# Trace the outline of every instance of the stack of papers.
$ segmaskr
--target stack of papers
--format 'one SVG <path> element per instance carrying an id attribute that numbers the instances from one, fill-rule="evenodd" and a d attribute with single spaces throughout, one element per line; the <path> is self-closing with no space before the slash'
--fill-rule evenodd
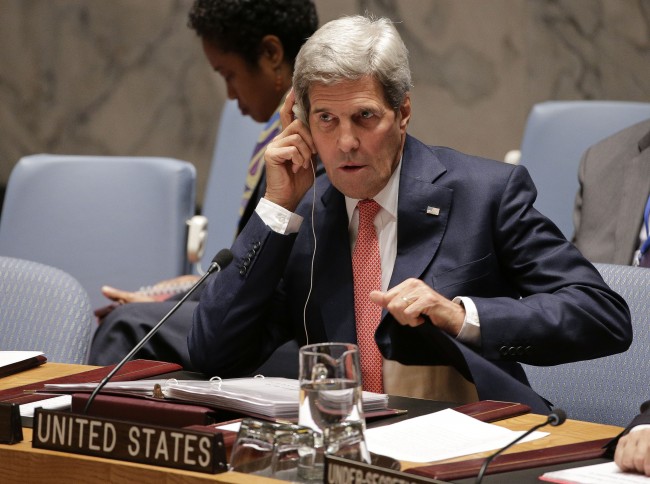
<path id="1" fill-rule="evenodd" d="M 650 478 L 640 474 L 630 473 L 624 473 L 613 461 L 600 464 L 585 466 L 546 473 L 538 479 L 549 482 L 564 484 L 610 484 L 614 483 L 621 484 L 649 484 Z"/>
<path id="2" fill-rule="evenodd" d="M 190 401 L 220 408 L 237 410 L 243 413 L 251 413 L 276 418 L 297 418 L 299 410 L 299 380 L 280 378 L 242 378 L 208 382 L 192 381 L 169 385 L 163 388 L 163 392 L 167 397 L 185 401 Z M 387 409 L 388 395 L 369 392 L 363 392 L 362 396 L 363 410 L 367 413 L 372 411 L 383 410 Z"/>
<path id="3" fill-rule="evenodd" d="M 506 445 L 525 432 L 515 431 L 492 424 L 483 422 L 451 409 L 447 409 L 434 413 L 409 419 L 390 425 L 369 429 L 365 433 L 368 449 L 372 452 L 388 456 L 403 461 L 423 463 L 458 457 L 475 453 L 496 450 Z M 525 442 L 546 436 L 549 433 L 536 431 L 520 441 Z"/>
<path id="4" fill-rule="evenodd" d="M 165 398 L 186 402 L 199 403 L 211 407 L 272 418 L 289 419 L 298 418 L 299 408 L 299 380 L 274 377 L 256 378 L 219 379 L 208 381 L 184 380 L 146 380 L 126 382 L 108 382 L 103 391 L 114 393 L 126 393 L 152 396 L 155 384 L 159 384 Z M 388 409 L 388 395 L 363 391 L 362 395 L 363 409 L 365 413 Z M 92 391 L 97 383 L 87 384 L 46 384 L 43 391 L 50 392 L 69 393 L 83 391 Z"/>

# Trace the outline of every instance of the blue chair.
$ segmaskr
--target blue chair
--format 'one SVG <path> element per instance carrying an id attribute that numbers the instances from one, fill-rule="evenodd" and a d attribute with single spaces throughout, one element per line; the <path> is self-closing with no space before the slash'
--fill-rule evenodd
<path id="1" fill-rule="evenodd" d="M 540 367 L 523 365 L 533 389 L 557 406 L 565 410 L 569 418 L 621 426 L 626 426 L 638 412 L 640 404 L 650 398 L 650 389 L 647 384 L 650 373 L 650 292 L 650 269 L 608 264 L 595 264 L 606 283 L 626 300 L 631 312 L 634 335 L 633 343 L 626 352 L 606 357 L 549 367 Z"/>
<path id="2" fill-rule="evenodd" d="M 236 234 L 239 218 L 238 214 L 249 161 L 264 123 L 258 123 L 240 113 L 235 100 L 229 100 L 224 103 L 221 114 L 213 158 L 205 190 L 201 213 L 208 219 L 207 238 L 205 242 L 205 251 L 201 260 L 202 267 L 207 268 L 215 254 L 222 248 L 231 246 Z"/>
<path id="3" fill-rule="evenodd" d="M 240 113 L 236 101 L 229 100 L 224 103 L 220 118 L 219 129 L 213 159 L 205 192 L 202 213 L 208 220 L 208 228 L 204 254 L 201 263 L 203 269 L 208 266 L 212 258 L 220 249 L 231 246 L 236 234 L 239 218 L 238 214 L 249 162 L 260 133 L 264 127 L 264 123 L 258 123 Z M 268 376 L 278 376 L 292 378 L 298 378 L 298 346 L 296 341 L 290 341 L 281 346 L 262 366 L 252 373 Z"/>
<path id="4" fill-rule="evenodd" d="M 88 294 L 78 281 L 68 274 L 56 268 L 30 261 L 0 256 L 0 350 L 42 351 L 50 362 L 81 364 L 85 363 L 92 332 L 96 324 Z"/>
<path id="5" fill-rule="evenodd" d="M 533 106 L 526 123 L 521 149 L 520 164 L 527 167 L 538 189 L 537 209 L 551 219 L 557 225 L 567 238 L 571 238 L 574 231 L 573 222 L 573 208 L 578 187 L 578 168 L 581 157 L 590 146 L 612 134 L 640 121 L 650 118 L 650 103 L 615 101 L 551 101 L 539 103 Z"/>
<path id="6" fill-rule="evenodd" d="M 9 179 L 0 224 L 0 255 L 31 260 L 59 268 L 75 277 L 87 291 L 95 308 L 108 303 L 99 290 L 105 284 L 128 290 L 136 290 L 142 286 L 187 273 L 189 269 L 186 253 L 186 223 L 195 211 L 195 167 L 188 162 L 167 158 L 142 157 L 34 155 L 22 158 L 14 168 Z"/>

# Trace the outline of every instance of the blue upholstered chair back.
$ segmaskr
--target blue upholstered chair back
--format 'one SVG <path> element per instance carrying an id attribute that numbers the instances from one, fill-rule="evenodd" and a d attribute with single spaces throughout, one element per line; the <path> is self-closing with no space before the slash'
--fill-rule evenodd
<path id="1" fill-rule="evenodd" d="M 95 308 L 108 303 L 99 290 L 104 283 L 130 291 L 189 271 L 186 253 L 187 219 L 193 215 L 195 208 L 195 168 L 188 162 L 167 158 L 140 157 L 35 155 L 22 158 L 13 169 L 8 182 L 0 224 L 0 255 L 31 260 L 59 268 L 75 277 L 87 291 Z"/>
<path id="2" fill-rule="evenodd" d="M 55 362 L 81 364 L 85 362 L 92 332 L 96 324 L 88 294 L 78 281 L 68 274 L 56 268 L 30 261 L 0 256 L 0 350 L 42 351 L 49 361 Z"/>
<path id="3" fill-rule="evenodd" d="M 206 249 L 201 262 L 203 269 L 207 268 L 212 258 L 220 249 L 231 246 L 236 234 L 239 220 L 239 210 L 249 162 L 259 136 L 265 124 L 255 122 L 248 116 L 242 115 L 237 106 L 237 101 L 229 100 L 223 104 L 213 159 L 205 191 L 202 214 L 208 218 L 208 235 L 205 245 Z M 253 373 L 267 376 L 298 377 L 298 347 L 296 341 L 290 341 L 276 350 L 266 363 Z"/>
<path id="4" fill-rule="evenodd" d="M 248 165 L 259 135 L 265 124 L 255 122 L 248 116 L 242 115 L 237 106 L 237 101 L 229 100 L 223 104 L 212 162 L 205 190 L 201 213 L 208 219 L 208 229 L 204 255 L 201 261 L 203 269 L 207 268 L 215 254 L 222 248 L 231 246 L 236 234 L 239 217 L 239 211 Z"/>
<path id="5" fill-rule="evenodd" d="M 529 171 L 538 189 L 537 209 L 554 221 L 567 238 L 571 238 L 574 231 L 572 214 L 576 194 L 578 190 L 578 168 L 581 157 L 590 146 L 624 128 L 650 117 L 650 103 L 614 101 L 550 101 L 536 104 L 529 114 L 526 124 L 521 149 L 520 164 L 525 165 Z"/>
<path id="6" fill-rule="evenodd" d="M 595 264 L 607 284 L 625 299 L 630 308 L 634 333 L 634 340 L 629 350 L 623 353 L 602 358 L 549 367 L 524 366 L 533 389 L 557 406 L 566 410 L 569 418 L 625 426 L 639 411 L 639 405 L 650 398 L 650 387 L 648 383 L 650 372 L 650 269 L 607 264 Z"/>

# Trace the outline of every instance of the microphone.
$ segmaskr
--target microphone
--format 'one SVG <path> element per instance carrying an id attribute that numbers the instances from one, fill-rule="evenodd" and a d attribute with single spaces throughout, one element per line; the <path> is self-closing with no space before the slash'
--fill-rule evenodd
<path id="1" fill-rule="evenodd" d="M 480 484 L 486 471 L 488 466 L 493 459 L 512 446 L 533 432 L 546 425 L 557 426 L 561 425 L 566 421 L 567 415 L 565 411 L 560 408 L 556 408 L 550 413 L 545 421 L 534 426 L 496 452 L 487 457 L 485 461 L 481 467 L 476 479 L 475 484 Z"/>
<path id="2" fill-rule="evenodd" d="M 189 297 L 205 280 L 210 275 L 214 272 L 219 272 L 229 265 L 233 258 L 232 252 L 228 249 L 222 249 L 216 254 L 207 270 L 203 275 L 187 292 L 183 297 L 138 343 L 100 382 L 90 395 L 82 413 L 87 414 L 90 407 L 96 396 L 100 391 L 117 372 L 144 346 L 159 329 L 178 309 Z"/>

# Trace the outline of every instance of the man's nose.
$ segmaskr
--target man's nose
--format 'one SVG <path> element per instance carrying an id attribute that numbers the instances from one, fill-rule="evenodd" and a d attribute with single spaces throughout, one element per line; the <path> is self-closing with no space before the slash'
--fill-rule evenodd
<path id="1" fill-rule="evenodd" d="M 359 140 L 356 133 L 354 128 L 350 122 L 341 122 L 339 126 L 338 146 L 340 150 L 347 153 L 358 149 L 359 145 Z"/>

